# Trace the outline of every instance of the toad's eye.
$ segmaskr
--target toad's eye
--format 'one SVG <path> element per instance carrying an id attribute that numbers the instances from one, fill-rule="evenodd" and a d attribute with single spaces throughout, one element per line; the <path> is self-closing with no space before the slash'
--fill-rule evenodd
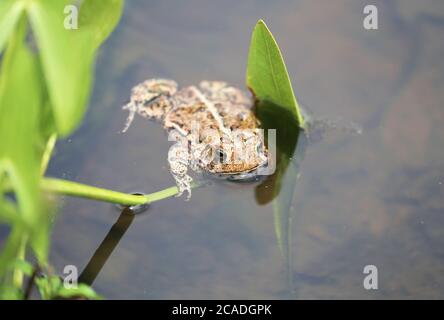
<path id="1" fill-rule="evenodd" d="M 238 117 L 240 121 L 244 121 L 246 120 L 248 115 L 247 114 L 246 112 L 242 112 L 238 114 Z"/>

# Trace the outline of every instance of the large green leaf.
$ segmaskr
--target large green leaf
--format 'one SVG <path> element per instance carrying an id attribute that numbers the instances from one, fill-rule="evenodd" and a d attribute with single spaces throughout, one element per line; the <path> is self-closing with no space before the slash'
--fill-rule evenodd
<path id="1" fill-rule="evenodd" d="M 3 50 L 4 46 L 15 27 L 18 20 L 19 19 L 24 7 L 23 1 L 9 0 L 2 0 L 0 3 L 0 54 Z"/>
<path id="2" fill-rule="evenodd" d="M 79 25 L 81 29 L 85 27 L 89 28 L 89 32 L 93 33 L 95 47 L 99 47 L 104 42 L 115 28 L 121 17 L 124 4 L 124 0 L 84 0 L 80 8 Z"/>
<path id="3" fill-rule="evenodd" d="M 289 76 L 280 50 L 273 36 L 263 20 L 259 20 L 254 29 L 251 40 L 248 58 L 246 83 L 257 99 L 271 102 L 287 109 L 293 114 L 296 119 L 299 126 L 304 128 L 304 121 L 298 104 L 294 94 Z"/>
<path id="4" fill-rule="evenodd" d="M 29 240 L 40 263 L 45 264 L 48 253 L 48 234 L 49 216 L 44 207 L 40 194 L 39 185 L 40 151 L 35 149 L 39 138 L 39 119 L 41 106 L 43 102 L 43 95 L 42 78 L 37 59 L 24 44 L 25 28 L 25 22 L 23 18 L 19 28 L 11 39 L 1 65 L 0 90 L 0 148 L 0 177 L 6 177 L 12 191 L 17 199 L 17 210 L 13 208 L 14 204 L 4 199 L 3 188 L 1 188 L 0 199 L 2 209 L 7 209 L 6 219 L 11 218 L 13 213 L 20 215 L 20 224 L 14 223 L 9 240 L 3 249 L 0 259 L 0 275 L 4 270 L 6 263 L 17 250 L 24 239 Z M 23 84 L 26 84 L 26 94 L 23 93 Z"/>
<path id="5" fill-rule="evenodd" d="M 95 51 L 94 38 L 87 28 L 75 30 L 64 29 L 64 7 L 68 1 L 39 0 L 41 1 L 31 1 L 27 8 L 30 20 L 40 51 L 42 65 L 48 89 L 58 133 L 65 136 L 72 132 L 80 122 L 85 112 L 91 89 L 93 63 Z"/>
<path id="6" fill-rule="evenodd" d="M 38 184 L 39 178 L 38 171 L 39 161 L 34 150 L 34 143 L 36 139 L 39 112 L 42 96 L 37 61 L 27 49 L 15 37 L 9 46 L 2 64 L 2 72 L 0 80 L 0 136 L 2 142 L 0 146 L 0 174 L 6 172 L 13 186 L 17 190 L 18 202 L 22 204 L 23 214 L 30 219 L 34 219 L 33 204 L 37 202 Z M 28 90 L 23 94 L 22 89 L 25 82 Z"/>

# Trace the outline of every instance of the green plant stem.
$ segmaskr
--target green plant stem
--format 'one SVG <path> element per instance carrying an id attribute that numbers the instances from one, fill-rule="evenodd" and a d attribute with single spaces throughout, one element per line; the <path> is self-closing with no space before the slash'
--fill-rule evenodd
<path id="1" fill-rule="evenodd" d="M 20 243 L 17 255 L 17 260 L 24 260 L 25 258 L 27 242 L 28 238 L 27 235 L 23 235 L 20 239 Z M 13 272 L 13 283 L 16 288 L 21 288 L 23 283 L 23 280 L 24 276 L 22 270 L 19 268 L 15 268 Z"/>
<path id="2" fill-rule="evenodd" d="M 55 133 L 53 133 L 48 139 L 42 158 L 41 165 L 41 175 L 44 175 L 46 171 L 47 167 L 56 143 L 57 139 L 57 134 Z"/>
<path id="3" fill-rule="evenodd" d="M 177 187 L 172 187 L 164 189 L 160 191 L 145 195 L 134 195 L 110 190 L 91 186 L 75 182 L 60 179 L 50 178 L 43 178 L 41 184 L 42 190 L 59 194 L 79 197 L 125 205 L 138 205 L 150 203 L 157 201 L 176 195 L 178 191 Z"/>

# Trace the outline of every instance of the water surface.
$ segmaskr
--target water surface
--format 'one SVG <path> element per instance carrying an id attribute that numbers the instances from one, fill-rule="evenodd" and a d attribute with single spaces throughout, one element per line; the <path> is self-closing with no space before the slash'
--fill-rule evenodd
<path id="1" fill-rule="evenodd" d="M 196 190 L 190 202 L 175 198 L 153 204 L 147 213 L 134 218 L 111 252 L 94 280 L 94 289 L 107 298 L 171 299 L 176 298 L 340 298 L 444 298 L 444 146 L 444 64 L 444 3 L 440 1 L 376 1 L 379 11 L 379 31 L 366 31 L 362 27 L 364 1 L 185 1 L 132 1 L 127 1 L 123 20 L 100 54 L 93 97 L 86 120 L 74 136 L 58 144 L 49 175 L 124 191 L 153 192 L 173 185 L 166 161 L 169 144 L 161 126 L 138 118 L 126 134 L 120 134 L 126 115 L 119 107 L 127 101 L 131 86 L 147 78 L 163 77 L 177 80 L 181 85 L 194 84 L 203 79 L 226 80 L 238 86 L 244 85 L 247 52 L 251 31 L 258 18 L 264 18 L 281 46 L 297 96 L 316 116 L 354 121 L 363 125 L 363 135 L 356 136 L 333 131 L 321 141 L 308 147 L 302 162 L 290 213 L 293 218 L 290 241 L 292 286 L 290 291 L 285 260 L 277 245 L 272 204 L 259 205 L 256 200 L 254 186 L 220 183 Z M 84 268 L 120 215 L 111 204 L 66 198 L 54 228 L 51 262 L 60 273 L 68 263 Z M 379 272 L 379 290 L 367 291 L 362 286 L 364 265 L 377 265 Z"/>

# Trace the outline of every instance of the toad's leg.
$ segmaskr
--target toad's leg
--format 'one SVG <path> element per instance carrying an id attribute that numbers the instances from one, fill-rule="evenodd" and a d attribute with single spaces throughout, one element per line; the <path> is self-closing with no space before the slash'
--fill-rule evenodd
<path id="1" fill-rule="evenodd" d="M 170 167 L 170 171 L 174 178 L 179 191 L 177 197 L 181 196 L 185 190 L 188 194 L 186 200 L 189 200 L 191 197 L 191 186 L 192 178 L 188 174 L 189 158 L 190 158 L 188 150 L 188 142 L 186 138 L 182 137 L 178 137 L 179 133 L 172 131 L 169 136 L 169 140 L 178 141 L 169 149 L 168 156 L 168 162 Z"/>
<path id="2" fill-rule="evenodd" d="M 139 84 L 132 89 L 130 101 L 128 104 L 123 107 L 123 110 L 128 110 L 129 114 L 122 132 L 126 132 L 131 124 L 136 113 L 148 119 L 161 120 L 169 111 L 172 107 L 170 99 L 176 92 L 178 86 L 176 82 L 172 80 L 162 79 L 150 79 Z"/>
<path id="3" fill-rule="evenodd" d="M 167 112 L 171 109 L 172 105 L 169 97 L 163 96 L 156 97 L 149 101 L 140 101 L 132 100 L 126 105 L 121 108 L 130 112 L 125 122 L 125 126 L 121 133 L 125 133 L 129 128 L 134 119 L 136 113 L 137 114 L 148 119 L 158 121 L 162 119 Z"/>

